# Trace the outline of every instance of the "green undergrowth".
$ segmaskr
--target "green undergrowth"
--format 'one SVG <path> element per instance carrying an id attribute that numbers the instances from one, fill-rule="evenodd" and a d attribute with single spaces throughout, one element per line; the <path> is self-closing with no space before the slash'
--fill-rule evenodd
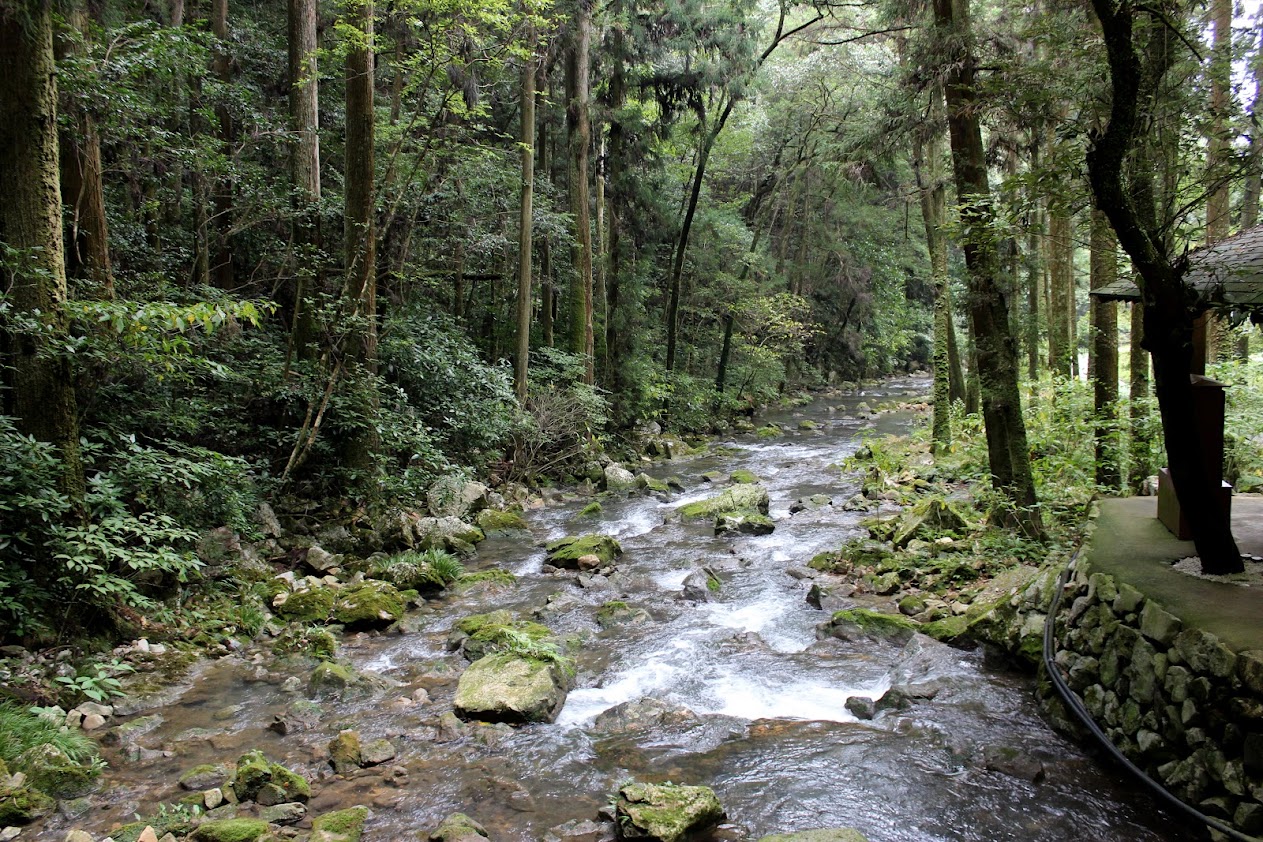
<path id="1" fill-rule="evenodd" d="M 80 729 L 64 729 L 62 719 L 55 719 L 11 702 L 0 702 L 0 761 L 12 768 L 19 757 L 28 750 L 40 746 L 51 746 L 59 750 L 75 763 L 91 764 L 99 754 L 96 743 Z"/>

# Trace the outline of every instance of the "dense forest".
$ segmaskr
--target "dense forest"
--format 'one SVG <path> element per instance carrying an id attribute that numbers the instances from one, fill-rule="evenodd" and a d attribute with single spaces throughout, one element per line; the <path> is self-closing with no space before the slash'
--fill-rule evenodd
<path id="1" fill-rule="evenodd" d="M 361 526 L 455 474 L 499 485 L 580 480 L 598 453 L 627 446 L 629 431 L 652 424 L 680 436 L 716 431 L 796 391 L 918 369 L 934 371 L 934 441 L 950 448 L 952 404 L 985 419 L 992 482 L 1007 502 L 1011 523 L 1033 539 L 1044 534 L 1022 414 L 1022 383 L 1090 376 L 1096 385 L 1097 488 L 1138 488 L 1158 461 L 1148 358 L 1138 337 L 1151 330 L 1159 402 L 1181 407 L 1194 308 L 1180 293 L 1181 252 L 1256 223 L 1259 200 L 1258 144 L 1251 110 L 1255 31 L 1233 25 L 1230 5 L 1037 4 L 943 0 L 935 4 L 678 0 L 661 5 L 522 2 L 154 2 L 5 2 L 0 9 L 4 377 L 0 609 L 6 638 L 40 640 L 132 622 L 197 570 L 194 541 L 212 526 L 252 532 L 258 507 Z M 1131 309 L 1130 403 L 1120 403 L 1117 304 L 1088 302 L 1087 290 L 1135 271 L 1144 301 Z M 1247 336 L 1226 316 L 1211 328 L 1211 356 L 1230 357 Z M 1205 533 L 1199 544 L 1229 567 L 1236 549 Z M 1168 434 L 1195 422 L 1174 410 L 1162 413 Z M 1175 453 L 1172 470 L 1196 471 Z"/>

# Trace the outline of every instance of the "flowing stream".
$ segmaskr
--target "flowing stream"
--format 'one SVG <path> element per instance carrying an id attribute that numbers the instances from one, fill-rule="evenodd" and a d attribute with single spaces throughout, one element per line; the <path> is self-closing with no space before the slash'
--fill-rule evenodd
<path id="1" fill-rule="evenodd" d="M 729 837 L 839 826 L 854 826 L 875 842 L 942 840 L 1174 840 L 1188 837 L 1135 785 L 1051 731 L 1037 714 L 1031 679 L 989 663 L 983 652 L 956 649 L 918 635 L 908 643 L 817 641 L 815 628 L 828 617 L 804 600 L 810 582 L 789 574 L 859 532 L 857 516 L 839 505 L 858 490 L 858 480 L 835 467 L 858 446 L 861 427 L 905 431 L 912 418 L 894 413 L 869 423 L 854 416 L 857 404 L 925 393 L 925 380 L 909 379 L 766 418 L 794 430 L 771 441 L 738 434 L 708 455 L 642 466 L 656 477 L 678 477 L 685 491 L 669 495 L 602 499 L 602 513 L 579 516 L 589 499 L 572 499 L 527 514 L 531 536 L 489 537 L 469 568 L 504 567 L 519 576 L 516 587 L 484 585 L 427 604 L 405 634 L 355 635 L 343 640 L 340 655 L 391 686 L 368 698 L 323 703 L 320 721 L 282 736 L 267 727 L 303 693 L 282 685 L 294 675 L 305 683 L 308 667 L 278 662 L 250 651 L 203 666 L 184 693 L 157 711 L 165 718 L 129 759 L 110 752 L 106 794 L 87 815 L 50 821 L 39 838 L 61 839 L 67 826 L 86 827 L 99 837 L 111 826 L 179 798 L 179 773 L 199 763 L 233 763 L 240 753 L 256 747 L 312 779 L 312 814 L 357 803 L 372 807 L 365 840 L 412 839 L 458 810 L 485 824 L 495 842 L 539 839 L 559 823 L 594 817 L 619 783 L 633 777 L 712 786 L 730 815 Z M 449 713 L 463 659 L 445 645 L 455 620 L 501 607 L 579 640 L 575 686 L 555 724 L 520 727 L 455 725 Z M 709 525 L 665 520 L 675 506 L 716 493 L 702 473 L 752 470 L 769 490 L 776 531 L 767 537 L 715 538 Z M 614 535 L 626 550 L 613 577 L 543 573 L 543 540 L 591 531 Z M 344 778 L 332 775 L 325 746 L 340 729 L 354 727 L 366 741 L 386 736 L 399 748 L 397 760 Z M 649 696 L 697 715 L 668 716 L 642 730 L 608 733 L 596 718 L 614 706 Z M 860 722 L 843 707 L 850 696 L 879 697 L 892 684 L 936 686 L 938 695 Z M 723 581 L 710 602 L 687 602 L 679 593 L 686 575 L 705 564 Z M 650 618 L 605 630 L 595 620 L 597 607 L 614 598 L 646 611 Z M 1043 771 L 1042 778 L 988 770 L 987 753 L 1008 753 Z M 789 514 L 791 502 L 813 494 L 828 494 L 836 505 Z M 428 690 L 429 702 L 407 701 L 418 687 Z M 803 418 L 818 422 L 817 431 L 797 431 Z"/>

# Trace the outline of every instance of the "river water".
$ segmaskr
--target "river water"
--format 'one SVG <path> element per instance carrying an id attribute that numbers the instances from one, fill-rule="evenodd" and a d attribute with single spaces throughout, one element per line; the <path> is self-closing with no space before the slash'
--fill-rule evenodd
<path id="1" fill-rule="evenodd" d="M 850 825 L 877 842 L 940 840 L 1169 840 L 1189 838 L 1139 788 L 1054 733 L 1037 715 L 1032 679 L 990 663 L 984 653 L 949 647 L 918 635 L 906 644 L 816 640 L 816 627 L 828 617 L 805 602 L 809 582 L 792 575 L 814 555 L 860 533 L 857 516 L 839 505 L 858 490 L 858 478 L 835 467 L 856 449 L 863 431 L 900 432 L 913 420 L 895 412 L 869 423 L 852 412 L 857 405 L 924 393 L 927 383 L 911 378 L 764 419 L 791 428 L 776 440 L 738 434 L 703 456 L 641 466 L 657 477 L 678 477 L 685 491 L 668 495 L 602 499 L 601 514 L 579 516 L 589 499 L 574 499 L 528 513 L 530 536 L 489 537 L 469 569 L 507 568 L 519 577 L 516 587 L 482 585 L 428 604 L 406 634 L 356 635 L 343 641 L 340 655 L 390 686 L 368 698 L 323 704 L 319 721 L 282 737 L 267 726 L 303 694 L 282 685 L 310 669 L 246 652 L 202 667 L 185 693 L 161 709 L 163 724 L 141 740 L 141 759 L 108 752 L 107 792 L 87 815 L 48 823 L 38 838 L 60 839 L 71 825 L 97 834 L 181 796 L 176 781 L 182 771 L 202 762 L 230 764 L 253 747 L 313 779 L 312 813 L 363 802 L 372 808 L 365 840 L 410 839 L 458 810 L 485 824 L 495 842 L 541 839 L 549 829 L 570 820 L 593 818 L 619 784 L 631 778 L 713 786 L 729 814 L 731 837 Z M 554 725 L 455 727 L 449 714 L 463 659 L 445 644 L 456 619 L 502 607 L 577 640 L 575 686 Z M 666 519 L 677 505 L 717 493 L 703 472 L 752 470 L 769 490 L 776 531 L 767 537 L 715 538 L 709 525 Z M 615 576 L 605 579 L 543 572 L 543 541 L 591 531 L 614 535 L 625 549 Z M 326 744 L 340 729 L 354 727 L 365 740 L 387 737 L 399 748 L 396 761 L 342 779 L 328 769 Z M 667 716 L 641 730 L 609 733 L 598 716 L 618 704 L 652 698 L 696 715 Z M 938 695 L 860 722 L 843 707 L 850 696 L 880 697 L 891 684 L 936 686 Z M 680 593 L 685 576 L 702 565 L 715 570 L 723 584 L 710 602 L 685 602 Z M 648 620 L 603 630 L 595 620 L 597 607 L 615 598 L 648 612 Z M 999 751 L 1026 759 L 1017 771 L 1043 766 L 1043 778 L 988 770 L 984 758 Z M 791 502 L 813 494 L 827 494 L 837 505 L 790 515 Z M 405 700 L 422 687 L 430 701 L 411 705 Z M 815 420 L 819 430 L 798 431 L 801 419 Z"/>

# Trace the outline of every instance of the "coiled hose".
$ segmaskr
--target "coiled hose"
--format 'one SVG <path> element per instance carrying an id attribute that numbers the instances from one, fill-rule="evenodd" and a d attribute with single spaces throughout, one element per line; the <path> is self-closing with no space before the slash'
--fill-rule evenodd
<path id="1" fill-rule="evenodd" d="M 1043 637 L 1043 658 L 1047 674 L 1057 692 L 1068 708 L 1093 735 L 1105 751 L 1154 793 L 1163 802 L 1188 819 L 1202 824 L 1240 842 L 1263 842 L 1258 837 L 1246 835 L 1220 820 L 1203 813 L 1176 797 L 1127 758 L 1111 741 L 1093 719 L 1081 701 L 1066 684 L 1054 661 L 1054 626 L 1063 591 L 1071 571 L 1071 565 L 1067 565 L 1059 576 L 1045 623 Z"/>

